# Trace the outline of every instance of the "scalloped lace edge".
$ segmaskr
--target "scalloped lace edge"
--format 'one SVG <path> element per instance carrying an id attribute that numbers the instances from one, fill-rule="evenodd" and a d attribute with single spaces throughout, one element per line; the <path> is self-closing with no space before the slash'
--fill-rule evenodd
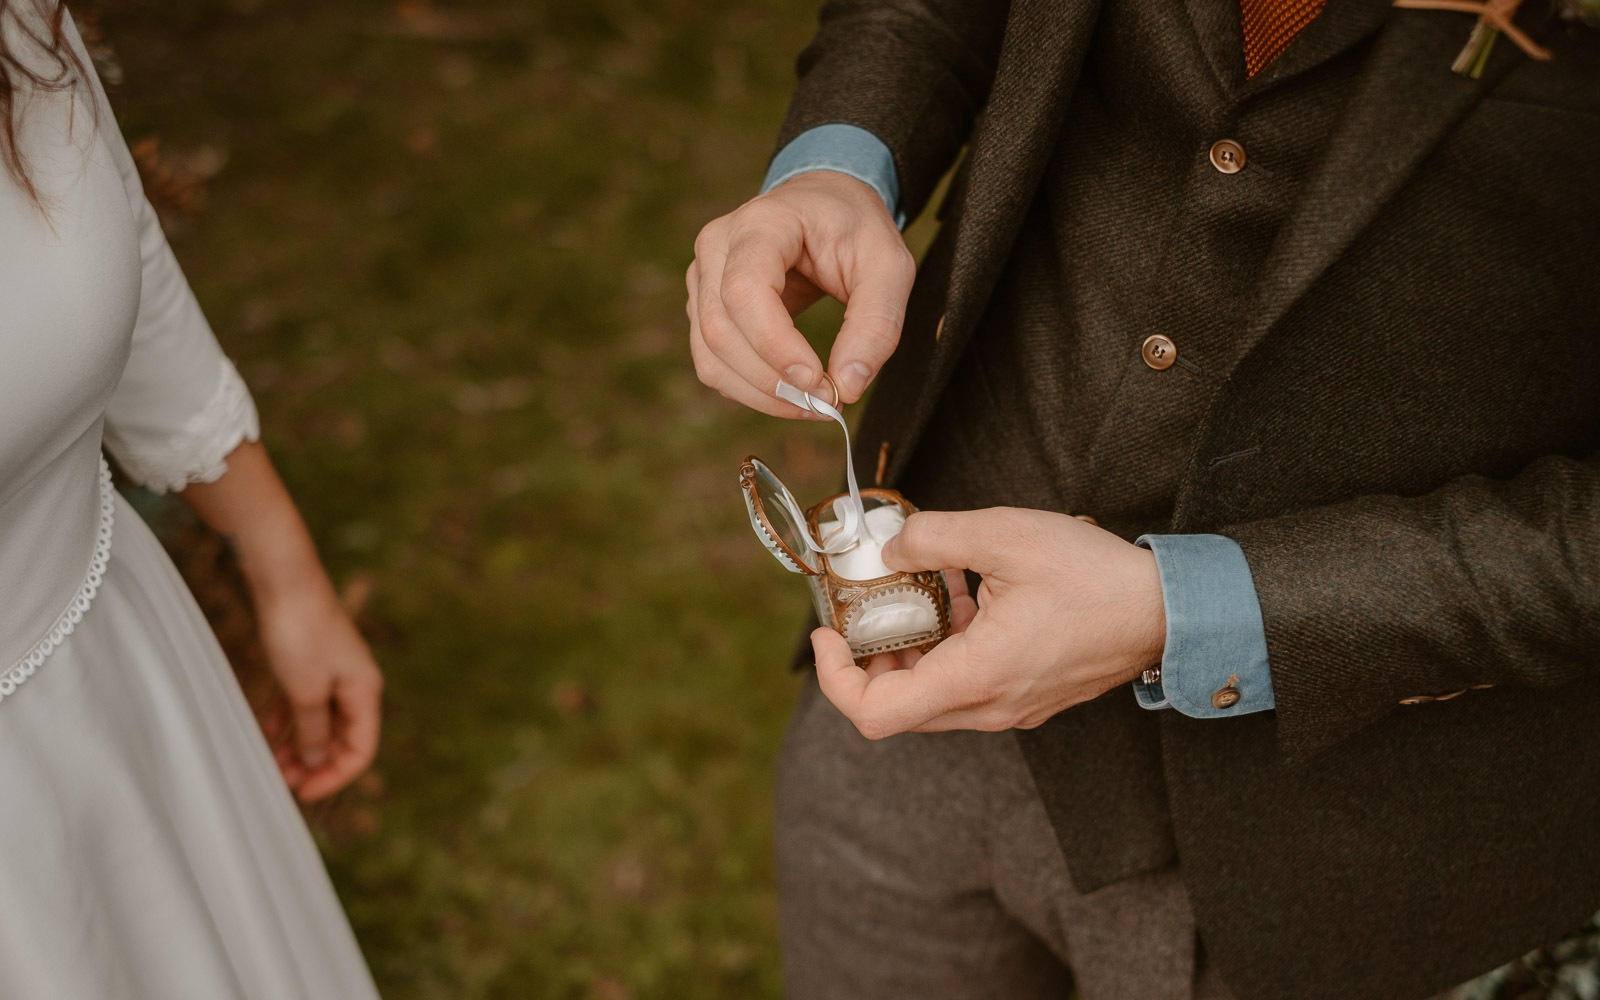
<path id="1" fill-rule="evenodd" d="M 89 609 L 103 581 L 110 555 L 114 521 L 115 497 L 110 468 L 102 454 L 100 458 L 99 490 L 100 496 L 97 534 L 87 574 L 74 597 L 43 638 L 29 651 L 0 676 L 0 701 L 11 695 L 36 672 L 75 629 Z"/>
<path id="2" fill-rule="evenodd" d="M 248 388 L 230 359 L 222 358 L 218 383 L 206 405 L 160 448 L 140 450 L 129 448 L 121 441 L 110 441 L 119 463 L 131 478 L 157 493 L 177 491 L 194 482 L 214 482 L 227 471 L 226 457 L 243 442 L 259 440 L 259 418 Z M 108 440 L 115 436 L 108 427 Z"/>

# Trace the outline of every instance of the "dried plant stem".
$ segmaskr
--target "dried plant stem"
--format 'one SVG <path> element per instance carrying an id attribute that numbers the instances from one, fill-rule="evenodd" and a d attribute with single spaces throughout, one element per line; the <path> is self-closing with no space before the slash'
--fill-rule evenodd
<path id="1" fill-rule="evenodd" d="M 1479 79 L 1486 65 L 1496 39 L 1500 32 L 1485 20 L 1480 18 L 1465 45 L 1452 64 L 1452 70 L 1457 73 L 1475 79 Z"/>

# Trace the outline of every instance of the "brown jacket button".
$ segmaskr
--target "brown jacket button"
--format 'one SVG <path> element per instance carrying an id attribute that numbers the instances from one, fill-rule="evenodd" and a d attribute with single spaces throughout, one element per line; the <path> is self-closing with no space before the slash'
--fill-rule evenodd
<path id="1" fill-rule="evenodd" d="M 1209 152 L 1209 159 L 1214 168 L 1224 174 L 1236 174 L 1244 168 L 1246 161 L 1245 150 L 1239 143 L 1231 139 L 1222 139 L 1212 145 Z"/>
<path id="2" fill-rule="evenodd" d="M 1156 334 L 1148 337 L 1141 346 L 1141 357 L 1149 368 L 1156 370 L 1165 370 L 1175 363 L 1177 355 L 1176 345 L 1171 339 L 1163 335 Z"/>
<path id="3" fill-rule="evenodd" d="M 1211 700 L 1214 708 L 1221 710 L 1233 707 L 1241 700 L 1242 696 L 1237 687 L 1238 675 L 1231 675 L 1226 685 L 1214 693 Z"/>

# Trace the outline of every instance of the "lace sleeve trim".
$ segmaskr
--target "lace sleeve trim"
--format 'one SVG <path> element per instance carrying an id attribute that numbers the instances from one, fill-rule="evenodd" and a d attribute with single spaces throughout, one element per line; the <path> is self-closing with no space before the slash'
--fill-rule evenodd
<path id="1" fill-rule="evenodd" d="M 19 659 L 0 676 L 0 701 L 11 695 L 44 664 L 46 660 L 76 628 L 89 609 L 103 581 L 108 564 L 112 540 L 115 504 L 111 472 L 103 456 L 100 460 L 99 490 L 100 494 L 98 528 L 89 566 L 84 580 L 73 599 L 47 632 L 26 655 Z"/>
<path id="2" fill-rule="evenodd" d="M 108 440 L 119 463 L 132 479 L 158 493 L 179 490 L 191 483 L 217 481 L 226 471 L 226 457 L 243 442 L 259 440 L 259 418 L 248 389 L 231 361 L 225 358 L 221 362 L 217 386 L 207 404 L 184 424 L 183 428 L 160 446 L 130 449 L 122 442 Z"/>

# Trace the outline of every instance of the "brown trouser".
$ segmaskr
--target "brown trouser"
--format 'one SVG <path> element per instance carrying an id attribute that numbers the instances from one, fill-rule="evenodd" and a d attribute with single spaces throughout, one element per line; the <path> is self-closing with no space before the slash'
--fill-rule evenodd
<path id="1" fill-rule="evenodd" d="M 1011 733 L 959 732 L 903 735 L 870 743 L 819 693 L 813 678 L 802 695 L 780 756 L 776 807 L 777 872 L 786 983 L 791 1000 L 1066 999 L 1075 985 L 1082 1000 L 1224 1000 L 1229 996 L 1215 971 L 1198 956 L 1193 916 L 1176 869 L 1140 876 L 1082 895 L 1074 889 L 1037 792 Z"/>

